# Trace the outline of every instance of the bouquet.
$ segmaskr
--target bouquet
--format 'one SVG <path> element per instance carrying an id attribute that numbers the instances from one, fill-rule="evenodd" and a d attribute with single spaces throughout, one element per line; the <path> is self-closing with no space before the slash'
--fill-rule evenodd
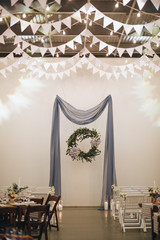
<path id="1" fill-rule="evenodd" d="M 16 198 L 19 193 L 28 188 L 28 186 L 22 187 L 19 188 L 17 184 L 16 183 L 12 183 L 12 187 L 11 185 L 8 189 L 8 197 L 12 199 Z"/>

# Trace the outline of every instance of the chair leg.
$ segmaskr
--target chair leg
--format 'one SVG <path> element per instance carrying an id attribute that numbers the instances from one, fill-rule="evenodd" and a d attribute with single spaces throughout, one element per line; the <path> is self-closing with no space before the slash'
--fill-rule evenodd
<path id="1" fill-rule="evenodd" d="M 58 220 L 57 211 L 55 211 L 56 223 L 57 227 L 57 231 L 59 231 L 59 225 Z"/>

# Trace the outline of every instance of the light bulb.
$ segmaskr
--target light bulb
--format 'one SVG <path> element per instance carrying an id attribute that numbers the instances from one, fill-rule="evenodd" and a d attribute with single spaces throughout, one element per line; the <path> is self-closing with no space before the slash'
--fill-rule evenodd
<path id="1" fill-rule="evenodd" d="M 57 52 L 56 57 L 59 57 L 59 54 Z"/>
<path id="2" fill-rule="evenodd" d="M 4 18 L 0 17 L 0 22 L 4 20 L 2 19 Z"/>
<path id="3" fill-rule="evenodd" d="M 111 37 L 113 35 L 113 31 L 111 31 L 110 33 Z"/>
<path id="4" fill-rule="evenodd" d="M 21 46 L 19 42 L 17 46 L 20 48 Z"/>
<path id="5" fill-rule="evenodd" d="M 139 11 L 137 14 L 137 17 L 140 17 L 141 15 L 141 13 Z"/>
<path id="6" fill-rule="evenodd" d="M 90 44 L 90 48 L 92 48 L 92 44 Z"/>
<path id="7" fill-rule="evenodd" d="M 23 18 L 26 18 L 26 14 L 24 12 L 22 15 Z"/>
<path id="8" fill-rule="evenodd" d="M 42 38 L 41 37 L 41 42 L 44 43 L 44 39 Z"/>
<path id="9" fill-rule="evenodd" d="M 63 29 L 63 35 L 67 34 L 66 33 Z"/>
<path id="10" fill-rule="evenodd" d="M 119 3 L 118 1 L 115 5 L 116 9 L 117 8 L 119 7 Z"/>
<path id="11" fill-rule="evenodd" d="M 90 21 L 89 24 L 89 26 L 92 26 L 92 21 Z"/>
<path id="12" fill-rule="evenodd" d="M 74 47 L 75 51 L 77 48 L 76 44 Z"/>
<path id="13" fill-rule="evenodd" d="M 158 42 L 156 45 L 158 48 L 160 46 Z"/>
<path id="14" fill-rule="evenodd" d="M 49 12 L 50 8 L 47 4 L 46 9 L 47 12 L 48 10 Z"/>
<path id="15" fill-rule="evenodd" d="M 106 53 L 106 57 L 107 56 L 110 54 Z"/>

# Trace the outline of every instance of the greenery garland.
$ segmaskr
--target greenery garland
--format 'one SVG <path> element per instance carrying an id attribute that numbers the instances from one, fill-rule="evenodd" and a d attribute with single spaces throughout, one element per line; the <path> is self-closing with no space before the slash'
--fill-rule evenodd
<path id="1" fill-rule="evenodd" d="M 94 158 L 102 152 L 98 149 L 98 145 L 100 144 L 100 136 L 95 129 L 89 130 L 91 129 L 85 128 L 79 128 L 71 135 L 67 141 L 68 147 L 66 153 L 66 155 L 70 155 L 73 160 L 83 160 L 81 161 L 86 160 L 86 162 L 92 162 L 93 159 L 96 159 Z M 78 145 L 77 143 L 78 141 L 82 142 L 82 141 L 87 138 L 91 138 L 90 144 L 91 142 L 91 147 L 88 152 L 84 152 L 76 146 Z"/>

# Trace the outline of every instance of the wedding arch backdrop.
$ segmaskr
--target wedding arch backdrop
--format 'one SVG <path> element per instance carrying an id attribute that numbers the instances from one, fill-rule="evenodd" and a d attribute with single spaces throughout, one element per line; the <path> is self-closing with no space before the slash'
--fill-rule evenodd
<path id="1" fill-rule="evenodd" d="M 59 133 L 60 123 L 59 109 L 60 107 L 63 113 L 70 121 L 79 125 L 89 124 L 94 121 L 103 113 L 104 109 L 108 106 L 108 114 L 106 128 L 105 146 L 104 157 L 103 181 L 102 185 L 102 189 L 101 206 L 104 207 L 104 202 L 107 198 L 109 205 L 110 209 L 110 200 L 112 196 L 112 190 L 111 186 L 114 184 L 117 184 L 116 177 L 115 163 L 114 156 L 114 137 L 113 122 L 112 99 L 110 95 L 109 95 L 100 103 L 96 106 L 88 110 L 80 110 L 75 108 L 71 105 L 62 99 L 58 95 L 56 98 L 54 103 L 53 112 L 52 130 L 51 135 L 51 140 L 50 163 L 50 186 L 55 186 L 55 192 L 57 195 L 61 195 L 61 171 L 60 148 L 60 131 Z"/>

